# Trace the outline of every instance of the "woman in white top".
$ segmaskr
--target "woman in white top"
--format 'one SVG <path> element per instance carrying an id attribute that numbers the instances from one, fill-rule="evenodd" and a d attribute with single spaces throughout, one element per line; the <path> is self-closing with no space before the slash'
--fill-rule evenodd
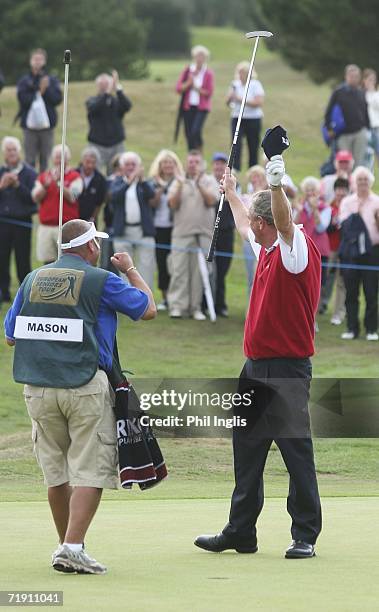
<path id="1" fill-rule="evenodd" d="M 378 163 L 379 165 L 379 94 L 376 71 L 368 68 L 363 71 L 363 86 L 365 90 L 371 131 L 371 139 L 373 148 L 374 148 Z"/>
<path id="2" fill-rule="evenodd" d="M 236 170 L 240 170 L 241 166 L 241 160 L 242 140 L 245 135 L 246 137 L 249 153 L 249 167 L 256 165 L 258 162 L 258 148 L 260 140 L 261 125 L 263 114 L 262 107 L 264 100 L 264 90 L 259 80 L 257 80 L 257 74 L 253 70 L 252 79 L 250 83 L 245 107 L 241 123 L 235 158 L 233 166 Z M 249 69 L 249 62 L 241 62 L 236 66 L 235 78 L 232 82 L 227 97 L 227 103 L 231 108 L 231 123 L 232 139 L 234 134 L 240 109 Z"/>
<path id="3" fill-rule="evenodd" d="M 167 258 L 170 252 L 171 238 L 173 224 L 172 219 L 172 212 L 168 204 L 168 189 L 175 178 L 182 180 L 184 177 L 184 169 L 177 155 L 172 151 L 163 148 L 157 155 L 152 164 L 149 172 L 156 195 L 154 202 L 155 210 L 154 219 L 154 223 L 156 230 L 156 258 L 158 270 L 158 286 L 162 293 L 162 302 L 157 306 L 158 310 L 167 310 L 167 291 L 169 286 L 170 278 L 167 266 Z"/>

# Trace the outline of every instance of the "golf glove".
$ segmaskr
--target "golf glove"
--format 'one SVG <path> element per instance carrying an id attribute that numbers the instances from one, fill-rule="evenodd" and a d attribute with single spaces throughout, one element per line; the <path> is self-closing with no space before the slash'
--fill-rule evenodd
<path id="1" fill-rule="evenodd" d="M 272 186 L 279 186 L 285 173 L 285 167 L 283 157 L 280 155 L 276 155 L 271 158 L 271 160 L 267 162 L 266 167 L 266 176 L 268 184 Z"/>

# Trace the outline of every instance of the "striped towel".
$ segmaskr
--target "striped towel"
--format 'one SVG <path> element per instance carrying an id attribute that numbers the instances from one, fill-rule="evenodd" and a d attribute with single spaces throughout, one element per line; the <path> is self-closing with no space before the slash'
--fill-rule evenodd
<path id="1" fill-rule="evenodd" d="M 118 383 L 115 389 L 115 414 L 116 418 L 120 481 L 123 488 L 130 489 L 134 483 L 138 484 L 143 491 L 157 484 L 167 477 L 167 468 L 157 441 L 150 426 L 143 426 L 140 421 L 141 416 L 145 414 L 140 409 L 138 395 L 125 377 L 124 380 Z"/>

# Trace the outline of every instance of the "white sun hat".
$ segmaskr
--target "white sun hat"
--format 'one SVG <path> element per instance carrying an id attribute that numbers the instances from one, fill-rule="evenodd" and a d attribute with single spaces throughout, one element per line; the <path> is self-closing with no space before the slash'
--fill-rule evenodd
<path id="1" fill-rule="evenodd" d="M 84 233 L 71 240 L 67 243 L 63 243 L 60 247 L 64 250 L 81 246 L 85 244 L 91 240 L 95 238 L 109 238 L 109 236 L 106 232 L 102 232 L 97 230 L 94 223 L 91 223 L 91 227 Z"/>

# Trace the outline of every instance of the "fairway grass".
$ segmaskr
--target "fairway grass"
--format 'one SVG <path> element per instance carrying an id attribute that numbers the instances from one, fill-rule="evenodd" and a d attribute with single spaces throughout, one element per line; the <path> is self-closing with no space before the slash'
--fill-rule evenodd
<path id="1" fill-rule="evenodd" d="M 174 439 L 162 438 L 160 443 L 169 471 L 169 477 L 165 482 L 149 491 L 141 493 L 137 487 L 130 491 L 105 491 L 103 496 L 107 499 L 116 501 L 125 500 L 157 500 L 230 498 L 234 484 L 231 439 Z M 328 497 L 353 497 L 378 495 L 379 485 L 378 462 L 378 443 L 376 439 L 318 439 L 314 440 L 317 473 L 321 495 Z M 29 501 L 41 501 L 46 499 L 46 491 L 41 472 L 32 453 L 30 435 L 29 431 L 0 438 L 0 502 Z M 265 471 L 265 493 L 267 497 L 286 497 L 288 489 L 288 475 L 278 448 L 274 444 L 269 453 Z"/>
<path id="2" fill-rule="evenodd" d="M 47 503 L 0 503 L 0 522 L 13 537 L 2 538 L 1 573 L 0 578 L 2 590 L 64 590 L 64 611 L 95 611 L 116 610 L 169 612 L 178 610 L 202 612 L 263 610 L 267 612 L 302 612 L 306 610 L 323 610 L 327 612 L 371 612 L 377 608 L 378 582 L 374 577 L 378 570 L 378 535 L 375 526 L 379 512 L 379 498 L 327 498 L 323 500 L 324 527 L 317 546 L 317 558 L 303 560 L 284 560 L 283 554 L 290 541 L 290 520 L 286 512 L 284 499 L 267 500 L 258 524 L 259 552 L 255 555 L 239 555 L 233 552 L 218 554 L 207 553 L 194 547 L 193 540 L 199 533 L 214 533 L 226 523 L 230 502 L 223 500 L 204 500 L 103 502 L 96 517 L 86 542 L 89 553 L 108 566 L 109 572 L 106 576 L 83 576 L 58 574 L 50 567 L 50 556 L 57 543 Z"/>

